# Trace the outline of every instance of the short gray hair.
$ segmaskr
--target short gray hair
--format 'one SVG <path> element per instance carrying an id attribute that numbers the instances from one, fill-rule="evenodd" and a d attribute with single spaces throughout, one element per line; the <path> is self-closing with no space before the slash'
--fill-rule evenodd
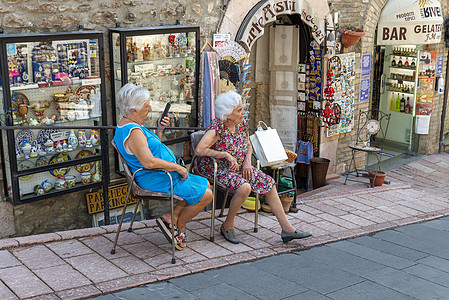
<path id="1" fill-rule="evenodd" d="M 131 115 L 131 109 L 140 110 L 143 106 L 149 99 L 150 95 L 148 90 L 141 87 L 137 86 L 132 83 L 127 83 L 121 88 L 116 97 L 117 102 L 120 112 L 124 116 Z"/>
<path id="2" fill-rule="evenodd" d="M 235 108 L 237 108 L 241 101 L 241 96 L 235 92 L 233 91 L 229 91 L 227 92 L 219 95 L 216 100 L 215 103 L 215 116 L 222 121 L 226 121 L 227 115 L 228 117 L 232 113 Z"/>

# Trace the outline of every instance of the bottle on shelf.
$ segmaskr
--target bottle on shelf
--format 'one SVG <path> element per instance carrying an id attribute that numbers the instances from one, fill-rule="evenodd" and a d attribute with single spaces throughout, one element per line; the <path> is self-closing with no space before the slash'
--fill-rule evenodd
<path id="1" fill-rule="evenodd" d="M 402 59 L 400 56 L 398 62 L 398 67 L 403 67 L 403 64 Z"/>
<path id="2" fill-rule="evenodd" d="M 394 56 L 391 63 L 392 66 L 396 66 L 396 60 Z"/>
<path id="3" fill-rule="evenodd" d="M 409 97 L 407 97 L 407 99 L 405 107 L 405 113 L 407 114 L 411 114 L 411 105 L 410 107 Z"/>
<path id="4" fill-rule="evenodd" d="M 395 111 L 398 112 L 400 112 L 400 104 L 401 100 L 399 96 L 399 92 L 398 95 L 396 99 L 395 107 Z"/>
<path id="5" fill-rule="evenodd" d="M 404 63 L 404 67 L 407 68 L 409 67 L 409 62 L 407 58 Z"/>
<path id="6" fill-rule="evenodd" d="M 404 96 L 403 94 L 400 102 L 400 112 L 405 112 L 405 108 L 406 102 Z"/>
<path id="7" fill-rule="evenodd" d="M 410 65 L 412 68 L 415 68 L 416 66 L 415 58 L 414 57 Z"/>
<path id="8" fill-rule="evenodd" d="M 396 109 L 396 101 L 394 93 L 392 93 L 392 96 L 390 100 L 389 110 L 391 111 L 395 111 Z"/>

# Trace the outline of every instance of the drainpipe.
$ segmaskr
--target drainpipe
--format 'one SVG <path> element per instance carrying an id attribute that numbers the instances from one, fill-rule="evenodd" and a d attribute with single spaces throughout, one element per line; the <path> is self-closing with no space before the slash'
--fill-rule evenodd
<path id="1" fill-rule="evenodd" d="M 439 146 L 438 153 L 441 153 L 443 144 L 444 134 L 445 121 L 446 117 L 447 105 L 447 101 L 449 85 L 449 63 L 447 63 L 445 85 L 443 97 L 443 104 L 441 118 L 440 131 Z M 447 62 L 449 62 L 449 53 L 448 51 Z"/>

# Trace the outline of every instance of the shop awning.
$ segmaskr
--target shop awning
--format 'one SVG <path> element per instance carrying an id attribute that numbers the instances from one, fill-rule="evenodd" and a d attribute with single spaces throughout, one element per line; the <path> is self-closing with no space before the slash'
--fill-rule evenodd
<path id="1" fill-rule="evenodd" d="M 443 19 L 441 6 L 438 0 L 429 0 L 423 8 L 419 5 L 417 0 L 389 0 L 382 10 L 381 16 L 378 24 L 377 39 L 377 45 L 409 45 L 430 44 L 439 43 L 441 39 L 443 27 Z"/>

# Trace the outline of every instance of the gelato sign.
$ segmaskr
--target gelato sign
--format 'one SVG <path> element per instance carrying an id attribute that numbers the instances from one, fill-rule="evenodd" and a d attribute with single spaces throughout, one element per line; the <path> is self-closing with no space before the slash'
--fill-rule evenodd
<path id="1" fill-rule="evenodd" d="M 401 0 L 403 1 L 390 0 L 383 9 L 378 27 L 377 40 L 377 45 L 420 44 L 430 44 L 439 43 L 441 39 L 443 27 L 443 20 L 441 7 L 439 2 L 435 0 L 428 2 L 425 7 L 420 7 L 417 0 Z"/>
<path id="2" fill-rule="evenodd" d="M 304 23 L 308 25 L 311 28 L 313 37 L 320 45 L 325 38 L 323 20 L 319 20 L 319 18 L 315 11 L 310 4 L 303 0 L 268 0 L 257 9 L 251 18 L 247 23 L 242 35 L 240 36 L 239 41 L 244 42 L 250 50 L 258 38 L 260 38 L 264 33 L 265 25 L 276 20 L 277 15 L 287 15 L 298 14 Z"/>

